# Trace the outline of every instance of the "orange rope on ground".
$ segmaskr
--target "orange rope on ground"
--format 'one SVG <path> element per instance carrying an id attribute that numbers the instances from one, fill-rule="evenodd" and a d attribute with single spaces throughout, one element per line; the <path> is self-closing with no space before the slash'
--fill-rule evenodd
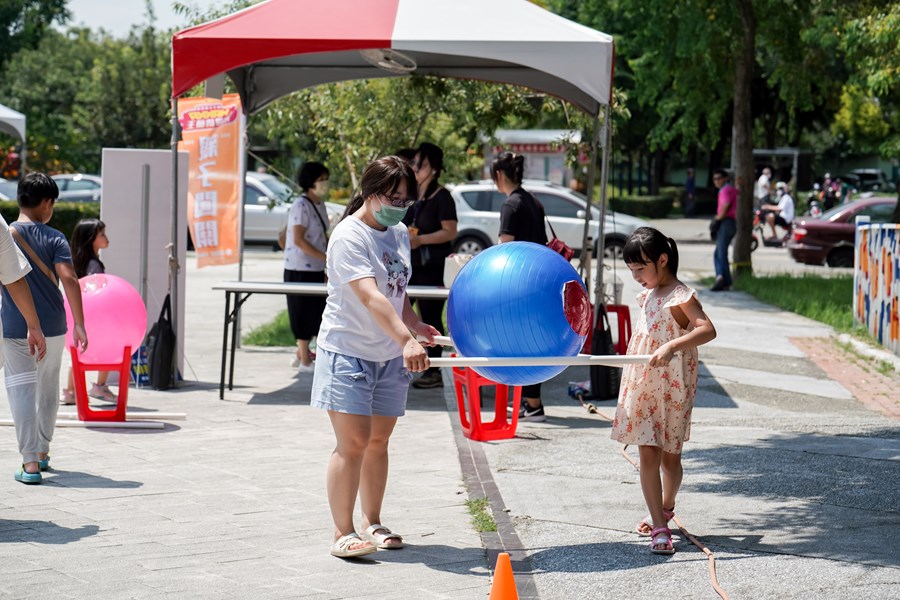
<path id="1" fill-rule="evenodd" d="M 673 520 L 678 527 L 682 534 L 686 537 L 707 556 L 711 585 L 718 595 L 724 600 L 730 600 L 729 596 L 720 586 L 717 578 L 714 555 L 702 542 L 688 531 L 678 517 L 674 517 Z M 593 404 L 585 402 L 582 394 L 578 394 L 577 398 L 582 405 L 589 413 L 594 414 L 612 423 L 613 419 L 598 410 Z M 623 457 L 637 470 L 639 469 L 638 462 L 631 458 L 626 451 L 629 445 L 625 445 L 619 450 Z"/>

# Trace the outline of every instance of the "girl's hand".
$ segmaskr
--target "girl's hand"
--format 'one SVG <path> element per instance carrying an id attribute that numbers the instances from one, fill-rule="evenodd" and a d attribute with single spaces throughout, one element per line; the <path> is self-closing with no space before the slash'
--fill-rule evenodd
<path id="1" fill-rule="evenodd" d="M 674 348 L 670 343 L 666 343 L 656 350 L 651 357 L 648 363 L 650 367 L 658 367 L 667 365 L 671 360 L 675 353 Z"/>
<path id="2" fill-rule="evenodd" d="M 418 340 L 423 346 L 430 347 L 435 346 L 434 337 L 442 334 L 434 327 L 423 322 L 420 321 L 412 328 Z"/>
<path id="3" fill-rule="evenodd" d="M 429 368 L 430 364 L 427 353 L 422 345 L 414 339 L 410 339 L 403 347 L 403 353 L 404 365 L 407 370 L 411 372 L 422 372 Z"/>

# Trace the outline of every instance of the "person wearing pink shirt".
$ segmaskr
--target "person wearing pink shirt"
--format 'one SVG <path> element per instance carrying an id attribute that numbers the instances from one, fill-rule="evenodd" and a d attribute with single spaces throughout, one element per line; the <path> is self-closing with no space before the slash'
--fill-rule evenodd
<path id="1" fill-rule="evenodd" d="M 738 191 L 731 182 L 729 173 L 721 168 L 713 173 L 713 182 L 719 190 L 716 215 L 711 225 L 711 229 L 714 233 L 716 247 L 714 255 L 714 264 L 716 275 L 716 280 L 710 289 L 715 292 L 730 290 L 733 283 L 729 263 L 728 249 L 736 233 L 736 214 L 738 195 Z"/>

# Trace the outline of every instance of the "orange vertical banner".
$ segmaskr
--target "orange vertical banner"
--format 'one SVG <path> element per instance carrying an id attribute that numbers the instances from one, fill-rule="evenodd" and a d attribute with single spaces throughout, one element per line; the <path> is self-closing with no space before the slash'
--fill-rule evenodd
<path id="1" fill-rule="evenodd" d="M 243 117 L 238 94 L 227 94 L 221 99 L 198 97 L 180 99 L 178 103 L 178 118 L 182 131 L 182 140 L 179 145 L 180 149 L 189 153 L 189 172 L 187 218 L 197 257 L 197 267 L 231 264 L 239 262 L 240 175 L 241 165 Z"/>

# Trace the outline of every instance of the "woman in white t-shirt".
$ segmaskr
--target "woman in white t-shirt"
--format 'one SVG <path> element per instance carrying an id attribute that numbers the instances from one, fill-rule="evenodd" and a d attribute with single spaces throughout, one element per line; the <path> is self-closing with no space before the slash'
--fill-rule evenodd
<path id="1" fill-rule="evenodd" d="M 417 337 L 427 340 L 426 345 L 432 345 L 437 329 L 422 322 L 411 306 L 406 291 L 410 275 L 411 252 L 408 229 L 401 221 L 406 211 L 417 199 L 415 174 L 407 161 L 393 155 L 369 163 L 362 176 L 359 195 L 353 199 L 330 238 L 327 251 L 328 297 L 317 341 L 318 352 L 311 395 L 311 406 L 328 410 L 337 441 L 327 471 L 327 492 L 335 527 L 331 554 L 342 558 L 356 557 L 383 549 L 396 549 L 403 546 L 402 538 L 381 524 L 381 508 L 388 474 L 388 442 L 398 417 L 404 415 L 409 384 L 413 374 L 429 367 L 428 355 Z M 353 516 L 357 494 L 360 498 L 365 541 L 356 533 Z"/>
<path id="2" fill-rule="evenodd" d="M 328 188 L 329 171 L 322 163 L 308 162 L 299 170 L 298 183 L 304 194 L 291 205 L 288 217 L 287 232 L 285 239 L 284 282 L 324 283 L 328 225 L 328 216 L 324 201 Z M 287 295 L 287 305 L 290 324 L 297 346 L 295 357 L 291 363 L 301 373 L 313 371 L 312 356 L 310 352 L 310 341 L 318 331 L 326 300 L 320 296 Z"/>

